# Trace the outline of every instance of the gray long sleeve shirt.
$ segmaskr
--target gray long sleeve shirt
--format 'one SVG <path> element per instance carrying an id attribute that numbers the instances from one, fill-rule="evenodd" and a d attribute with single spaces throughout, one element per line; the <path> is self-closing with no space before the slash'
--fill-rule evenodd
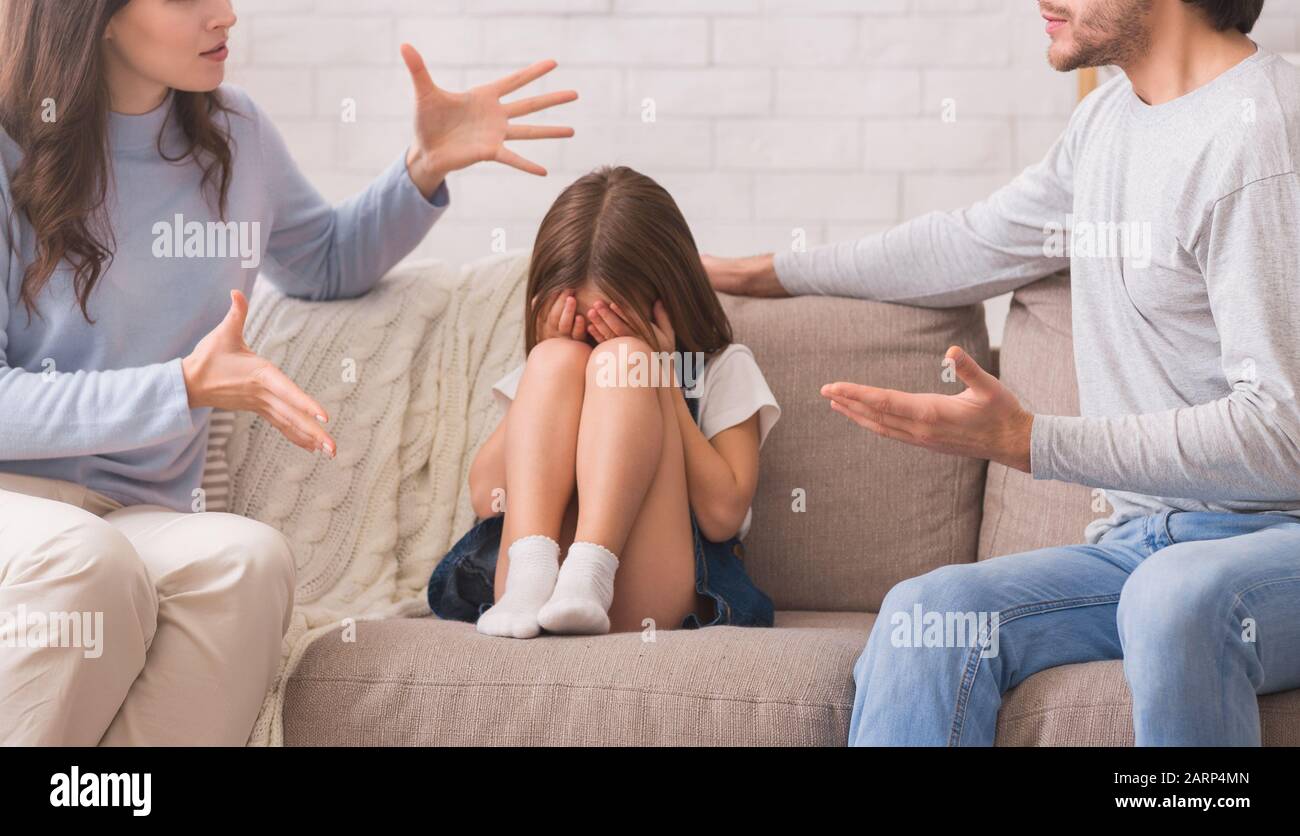
<path id="1" fill-rule="evenodd" d="M 931 213 L 861 240 L 776 257 L 777 278 L 790 293 L 839 295 L 931 307 L 965 305 L 1000 294 L 1070 266 L 1074 343 L 1082 417 L 1036 415 L 1031 438 L 1032 476 L 1104 488 L 1115 513 L 1088 526 L 1084 536 L 1090 543 L 1124 520 L 1162 510 L 1286 513 L 1300 517 L 1300 183 L 1300 70 L 1261 49 L 1211 82 L 1169 103 L 1147 106 L 1121 74 L 1083 101 L 1044 160 L 980 203 L 961 211 Z"/>

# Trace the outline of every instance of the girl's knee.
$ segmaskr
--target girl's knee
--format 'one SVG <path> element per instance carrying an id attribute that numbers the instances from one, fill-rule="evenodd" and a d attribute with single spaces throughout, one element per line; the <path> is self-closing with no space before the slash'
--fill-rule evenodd
<path id="1" fill-rule="evenodd" d="M 654 386 L 658 376 L 654 369 L 657 352 L 643 339 L 633 336 L 622 336 L 604 341 L 592 349 L 586 365 L 588 380 L 595 380 L 598 385 L 633 389 Z"/>
<path id="2" fill-rule="evenodd" d="M 531 373 L 535 375 L 541 373 L 580 376 L 586 367 L 593 348 L 584 341 L 562 338 L 551 338 L 537 343 L 528 354 L 525 366 L 525 375 Z"/>

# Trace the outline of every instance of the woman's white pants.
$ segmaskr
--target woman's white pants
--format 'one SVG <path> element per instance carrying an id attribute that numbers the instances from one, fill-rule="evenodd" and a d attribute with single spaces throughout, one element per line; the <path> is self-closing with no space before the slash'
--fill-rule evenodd
<path id="1" fill-rule="evenodd" d="M 0 473 L 0 745 L 245 745 L 276 672 L 294 601 L 295 565 L 287 539 L 271 526 L 232 513 L 181 513 L 156 505 L 123 506 L 109 498 L 72 482 Z"/>

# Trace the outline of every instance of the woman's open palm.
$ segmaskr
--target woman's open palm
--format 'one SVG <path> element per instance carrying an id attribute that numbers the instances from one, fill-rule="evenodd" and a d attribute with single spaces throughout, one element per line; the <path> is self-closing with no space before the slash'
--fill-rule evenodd
<path id="1" fill-rule="evenodd" d="M 253 352 L 244 340 L 243 335 L 248 309 L 248 300 L 241 291 L 231 290 L 231 307 L 223 321 L 199 342 L 192 353 L 181 361 L 191 407 L 208 407 L 256 413 L 268 421 L 291 442 L 311 452 L 325 451 L 332 459 L 336 454 L 336 443 L 320 424 L 329 417 L 318 401 L 308 395 L 275 365 Z"/>
<path id="2" fill-rule="evenodd" d="M 571 90 L 549 93 L 504 104 L 500 99 L 551 72 L 557 66 L 555 61 L 542 61 L 497 80 L 460 93 L 443 90 L 434 83 L 418 51 L 409 44 L 403 44 L 400 51 L 411 75 L 416 97 L 415 149 L 431 168 L 443 174 L 462 169 L 479 162 L 496 161 L 535 175 L 544 176 L 547 170 L 504 146 L 505 141 L 572 137 L 574 132 L 570 127 L 513 124 L 511 120 L 576 100 L 579 94 Z"/>

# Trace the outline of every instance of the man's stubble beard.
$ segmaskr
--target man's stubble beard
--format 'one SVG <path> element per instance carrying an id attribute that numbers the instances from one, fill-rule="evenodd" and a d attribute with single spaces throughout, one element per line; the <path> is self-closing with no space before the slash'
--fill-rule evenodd
<path id="1" fill-rule="evenodd" d="M 1048 59 L 1054 69 L 1065 73 L 1081 68 L 1114 65 L 1124 65 L 1149 50 L 1151 34 L 1147 17 L 1151 10 L 1153 0 L 1105 0 L 1092 9 L 1079 21 L 1070 21 L 1074 49 L 1068 54 L 1058 56 L 1049 48 Z"/>

